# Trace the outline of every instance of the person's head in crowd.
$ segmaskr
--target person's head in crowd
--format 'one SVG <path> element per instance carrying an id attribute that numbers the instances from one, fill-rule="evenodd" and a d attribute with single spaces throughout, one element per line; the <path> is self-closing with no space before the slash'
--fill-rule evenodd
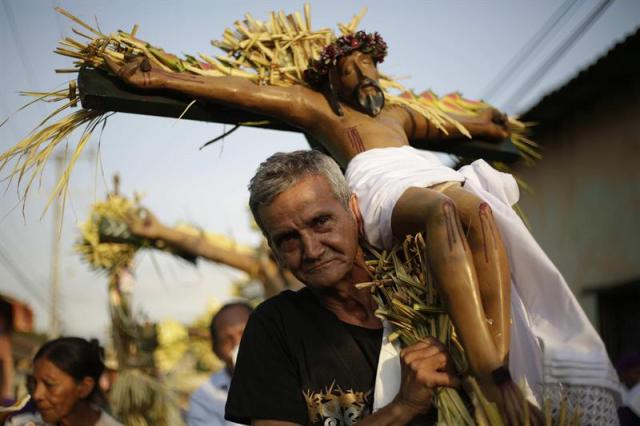
<path id="1" fill-rule="evenodd" d="M 253 309 L 247 302 L 237 301 L 223 305 L 213 317 L 210 324 L 210 332 L 212 348 L 217 357 L 224 362 L 228 372 L 232 374 L 241 338 L 250 315 Z"/>
<path id="2" fill-rule="evenodd" d="M 104 398 L 98 386 L 99 379 L 104 370 L 102 351 L 97 341 L 88 341 L 82 338 L 74 337 L 62 337 L 45 343 L 37 352 L 33 360 L 33 372 L 28 384 L 31 395 L 36 404 L 39 412 L 45 422 L 55 424 L 63 422 L 71 424 L 80 424 L 77 419 L 98 419 L 100 415 L 99 409 L 104 405 Z"/>

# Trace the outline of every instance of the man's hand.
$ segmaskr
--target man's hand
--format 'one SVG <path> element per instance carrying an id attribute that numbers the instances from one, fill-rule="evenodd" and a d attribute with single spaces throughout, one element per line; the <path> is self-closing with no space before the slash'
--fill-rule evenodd
<path id="1" fill-rule="evenodd" d="M 151 59 L 141 56 L 136 56 L 127 60 L 122 66 L 107 56 L 105 56 L 104 60 L 112 72 L 126 83 L 137 88 L 148 89 L 161 89 L 166 87 L 166 84 L 170 77 L 170 73 L 163 70 Z"/>
<path id="2" fill-rule="evenodd" d="M 454 387 L 459 385 L 459 380 L 455 373 L 452 362 L 443 345 L 435 339 L 429 338 L 404 348 L 400 353 L 402 375 L 400 389 L 394 401 L 399 404 L 404 406 L 416 414 L 426 412 L 431 405 L 435 387 L 443 386 Z"/>

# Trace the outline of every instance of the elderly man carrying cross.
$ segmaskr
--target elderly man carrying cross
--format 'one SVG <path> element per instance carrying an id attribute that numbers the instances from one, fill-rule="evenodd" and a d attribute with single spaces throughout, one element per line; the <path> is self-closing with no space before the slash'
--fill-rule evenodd
<path id="1" fill-rule="evenodd" d="M 356 197 L 351 193 L 337 164 L 319 151 L 298 151 L 290 154 L 276 154 L 262 164 L 251 183 L 250 205 L 255 218 L 280 264 L 288 268 L 306 287 L 296 292 L 286 291 L 262 303 L 251 316 L 244 334 L 226 409 L 226 419 L 242 423 L 261 425 L 311 424 L 316 425 L 350 425 L 358 422 L 363 425 L 406 424 L 413 419 L 418 425 L 431 423 L 421 414 L 429 411 L 434 386 L 454 386 L 457 381 L 444 348 L 435 339 L 421 342 L 402 350 L 402 384 L 393 401 L 372 415 L 375 382 L 382 337 L 382 323 L 374 314 L 376 305 L 368 289 L 358 290 L 354 284 L 369 279 L 358 237 L 363 227 Z"/>
<path id="2" fill-rule="evenodd" d="M 510 238 L 520 239 L 519 233 L 525 233 L 526 245 L 534 246 L 539 267 L 550 274 L 539 290 L 561 295 L 552 299 L 548 308 L 535 294 L 538 290 L 511 283 L 509 263 L 519 262 L 509 241 L 511 259 L 507 255 L 501 234 L 506 229 L 496 224 L 492 205 L 474 189 L 474 180 L 445 166 L 431 153 L 414 150 L 408 140 L 454 138 L 463 136 L 454 125 L 443 132 L 414 110 L 396 105 L 385 106 L 383 93 L 378 85 L 377 65 L 386 55 L 386 45 L 378 35 L 359 33 L 340 38 L 324 50 L 321 63 L 312 63 L 307 74 L 310 84 L 285 87 L 259 86 L 241 77 L 212 77 L 164 72 L 140 57 L 122 66 L 107 61 L 111 69 L 126 82 L 142 89 L 162 89 L 231 105 L 277 118 L 301 129 L 321 143 L 346 172 L 349 185 L 358 196 L 363 220 L 364 236 L 372 245 L 388 248 L 394 237 L 400 238 L 409 233 L 426 232 L 430 266 L 466 352 L 472 370 L 491 399 L 502 405 L 517 393 L 506 371 L 506 363 L 517 363 L 516 380 L 525 379 L 539 398 L 546 382 L 571 382 L 576 365 L 590 367 L 590 378 L 571 383 L 615 390 L 618 384 L 603 346 L 562 279 L 524 228 L 517 225 Z M 507 136 L 505 116 L 492 108 L 477 117 L 456 117 L 474 137 L 495 139 Z M 550 326 L 554 302 L 567 307 L 560 311 L 573 319 L 567 323 Z M 519 349 L 515 358 L 511 339 L 512 327 L 510 303 L 520 317 L 514 319 L 523 335 L 516 336 Z M 496 176 L 484 162 L 475 168 L 480 174 L 478 182 L 486 182 L 482 175 Z M 582 351 L 566 350 L 575 341 Z M 547 363 L 561 367 L 547 370 Z M 520 251 L 529 257 L 531 250 Z"/>

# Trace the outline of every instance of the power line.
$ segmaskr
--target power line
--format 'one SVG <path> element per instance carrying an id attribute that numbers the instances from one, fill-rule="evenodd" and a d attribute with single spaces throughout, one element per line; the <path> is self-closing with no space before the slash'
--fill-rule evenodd
<path id="1" fill-rule="evenodd" d="M 33 254 L 35 252 L 31 246 L 29 239 L 21 239 L 15 235 L 14 231 L 20 229 L 9 224 L 5 228 L 2 237 L 2 241 L 11 248 L 12 260 L 17 264 L 30 264 L 29 256 L 24 252 Z M 44 282 L 42 278 L 42 269 L 38 267 L 39 268 L 30 267 L 29 270 L 31 277 L 37 282 Z M 18 245 L 16 240 L 20 241 Z M 5 220 L 10 218 L 5 217 Z"/>
<path id="2" fill-rule="evenodd" d="M 38 293 L 37 286 L 25 276 L 9 256 L 6 249 L 0 244 L 0 261 L 29 294 L 48 312 L 50 308 L 46 300 L 42 297 L 41 293 Z"/>
<path id="3" fill-rule="evenodd" d="M 509 110 L 516 102 L 524 97 L 526 93 L 542 79 L 546 74 L 562 57 L 586 32 L 597 20 L 611 3 L 614 0 L 603 0 L 583 21 L 573 32 L 552 54 L 516 91 L 507 101 L 505 105 L 505 110 Z"/>
<path id="4" fill-rule="evenodd" d="M 33 72 L 33 68 L 30 63 L 25 54 L 26 51 L 23 44 L 20 36 L 21 32 L 18 30 L 13 12 L 7 1 L 3 1 L 2 3 L 8 22 L 13 39 L 17 49 L 17 53 L 24 68 L 27 81 L 33 88 L 33 90 L 38 90 L 41 88 L 36 84 L 37 80 Z"/>
<path id="5" fill-rule="evenodd" d="M 507 64 L 493 79 L 484 90 L 482 96 L 483 99 L 489 99 L 493 97 L 500 88 L 503 88 L 505 83 L 515 75 L 515 71 L 523 65 L 524 61 L 532 55 L 541 45 L 544 39 L 548 37 L 559 23 L 573 7 L 577 0 L 566 0 L 549 18 L 542 26 L 511 59 Z"/>
<path id="6" fill-rule="evenodd" d="M 37 301 L 47 310 L 49 310 L 49 305 L 47 302 L 38 291 L 38 286 L 25 276 L 20 269 L 9 256 L 5 248 L 0 245 L 0 260 L 6 268 L 14 277 L 27 291 Z"/>

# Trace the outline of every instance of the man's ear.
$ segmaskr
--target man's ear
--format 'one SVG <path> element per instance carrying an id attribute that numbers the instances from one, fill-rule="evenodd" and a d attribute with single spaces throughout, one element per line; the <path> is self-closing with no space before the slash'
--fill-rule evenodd
<path id="1" fill-rule="evenodd" d="M 349 202 L 349 206 L 352 213 L 357 226 L 359 238 L 365 239 L 364 226 L 364 221 L 360 209 L 359 210 L 358 198 L 356 194 L 352 192 Z"/>
<path id="2" fill-rule="evenodd" d="M 78 394 L 82 399 L 87 398 L 97 384 L 94 379 L 86 375 L 78 385 Z"/>

